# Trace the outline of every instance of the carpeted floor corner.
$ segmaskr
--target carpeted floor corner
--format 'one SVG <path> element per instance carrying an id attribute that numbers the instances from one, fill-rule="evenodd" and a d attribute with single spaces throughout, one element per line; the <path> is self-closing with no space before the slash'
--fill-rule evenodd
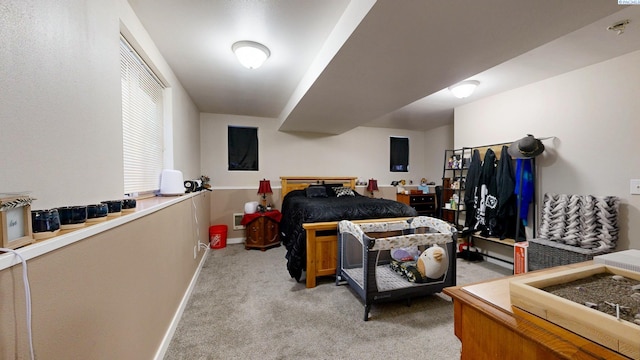
<path id="1" fill-rule="evenodd" d="M 410 307 L 405 301 L 373 305 L 368 322 L 363 321 L 364 309 L 359 297 L 346 285 L 336 286 L 333 277 L 321 278 L 316 288 L 306 290 L 304 282 L 297 283 L 287 272 L 284 247 L 273 248 L 266 251 L 245 250 L 243 245 L 230 245 L 225 248 L 211 251 L 203 267 L 197 283 L 165 356 L 165 360 L 182 359 L 188 360 L 205 359 L 363 359 L 459 359 L 460 344 L 453 332 L 453 309 L 451 300 L 446 295 L 438 294 L 412 300 Z M 457 259 L 458 285 L 466 284 L 510 275 L 511 270 L 488 262 L 471 263 Z"/>

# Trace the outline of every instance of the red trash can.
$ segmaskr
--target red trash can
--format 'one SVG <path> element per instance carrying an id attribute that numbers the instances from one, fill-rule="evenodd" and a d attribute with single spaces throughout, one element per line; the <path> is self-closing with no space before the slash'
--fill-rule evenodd
<path id="1" fill-rule="evenodd" d="M 213 249 L 218 249 L 226 247 L 227 235 L 227 225 L 214 225 L 209 228 L 210 247 Z"/>

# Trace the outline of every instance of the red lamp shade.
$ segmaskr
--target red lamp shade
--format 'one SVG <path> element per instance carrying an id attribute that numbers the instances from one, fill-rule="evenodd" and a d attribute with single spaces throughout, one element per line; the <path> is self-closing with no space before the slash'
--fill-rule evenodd
<path id="1" fill-rule="evenodd" d="M 374 191 L 378 191 L 379 190 L 378 187 L 377 180 L 373 179 L 370 179 L 368 183 L 367 190 L 367 191 L 371 192 L 372 196 Z"/>
<path id="2" fill-rule="evenodd" d="M 258 194 L 263 194 L 261 195 L 269 194 L 273 193 L 272 188 L 271 190 L 270 180 L 262 179 L 264 180 L 260 180 L 259 188 L 258 190 Z"/>

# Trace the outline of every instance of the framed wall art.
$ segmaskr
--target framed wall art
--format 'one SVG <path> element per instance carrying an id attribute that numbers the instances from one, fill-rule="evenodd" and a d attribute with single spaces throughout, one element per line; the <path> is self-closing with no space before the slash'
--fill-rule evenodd
<path id="1" fill-rule="evenodd" d="M 2 241 L 2 247 L 11 249 L 15 249 L 33 243 L 30 205 L 33 199 L 31 197 L 24 195 L 0 194 L 0 237 Z"/>

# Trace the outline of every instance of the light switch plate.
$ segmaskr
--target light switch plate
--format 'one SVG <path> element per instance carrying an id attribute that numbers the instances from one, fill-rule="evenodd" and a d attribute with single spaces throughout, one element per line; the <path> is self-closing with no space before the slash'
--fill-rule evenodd
<path id="1" fill-rule="evenodd" d="M 640 179 L 631 179 L 630 182 L 630 194 L 635 195 L 640 195 Z"/>

